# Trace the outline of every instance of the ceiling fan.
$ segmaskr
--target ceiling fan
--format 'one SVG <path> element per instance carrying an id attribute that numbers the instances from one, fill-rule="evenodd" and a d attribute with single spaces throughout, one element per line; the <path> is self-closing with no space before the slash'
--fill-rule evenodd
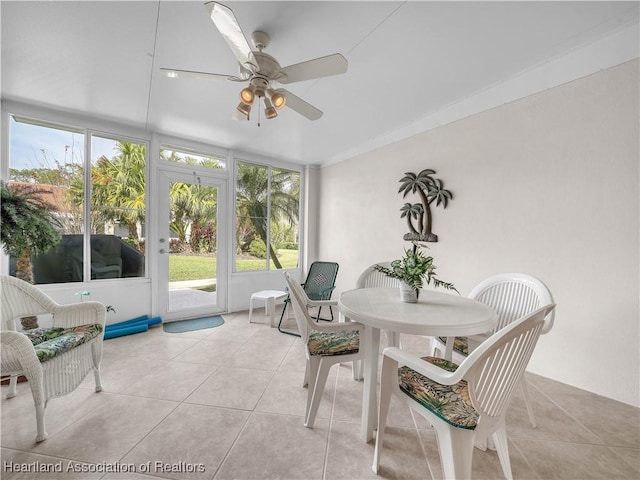
<path id="1" fill-rule="evenodd" d="M 345 73 L 348 66 L 347 60 L 340 54 L 329 55 L 285 67 L 281 67 L 277 60 L 263 51 L 268 46 L 270 39 L 266 33 L 259 31 L 252 32 L 252 40 L 255 50 L 252 49 L 243 33 L 233 12 L 230 8 L 217 2 L 209 1 L 204 6 L 214 24 L 238 60 L 239 68 L 239 75 L 230 75 L 163 68 L 159 69 L 170 78 L 191 77 L 213 79 L 224 79 L 236 82 L 249 82 L 248 86 L 240 91 L 240 102 L 237 108 L 237 118 L 247 121 L 256 97 L 264 101 L 266 119 L 277 117 L 277 111 L 285 105 L 310 120 L 317 120 L 323 115 L 322 111 L 283 88 L 274 88 L 276 83 L 287 84 Z"/>

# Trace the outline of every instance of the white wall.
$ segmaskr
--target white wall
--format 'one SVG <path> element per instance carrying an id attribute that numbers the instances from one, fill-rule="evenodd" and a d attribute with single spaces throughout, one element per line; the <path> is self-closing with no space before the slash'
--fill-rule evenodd
<path id="1" fill-rule="evenodd" d="M 339 261 L 338 291 L 352 288 L 359 273 L 371 263 L 398 258 L 407 244 L 401 237 L 408 229 L 398 210 L 406 201 L 417 202 L 418 197 L 404 199 L 397 192 L 402 174 L 432 167 L 455 196 L 447 209 L 435 208 L 433 231 L 441 237 L 430 249 L 442 280 L 453 281 L 464 296 L 483 278 L 500 272 L 523 271 L 539 277 L 549 286 L 558 305 L 554 329 L 541 340 L 529 366 L 529 371 L 640 407 L 639 298 L 639 61 L 635 60 L 414 136 L 320 170 L 319 259 Z"/>

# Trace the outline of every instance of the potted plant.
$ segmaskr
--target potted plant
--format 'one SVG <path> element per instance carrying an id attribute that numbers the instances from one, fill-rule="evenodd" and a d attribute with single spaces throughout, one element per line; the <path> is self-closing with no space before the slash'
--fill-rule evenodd
<path id="1" fill-rule="evenodd" d="M 16 277 L 33 284 L 33 275 L 31 259 L 31 255 L 37 255 L 48 251 L 60 242 L 61 236 L 54 226 L 57 222 L 52 215 L 49 207 L 39 194 L 43 193 L 35 187 L 30 185 L 20 188 L 13 187 L 0 180 L 0 208 L 1 212 L 0 229 L 0 238 L 5 254 L 16 257 Z"/>
<path id="2" fill-rule="evenodd" d="M 401 280 L 401 296 L 402 300 L 409 303 L 413 303 L 417 302 L 420 289 L 425 285 L 429 285 L 432 281 L 435 287 L 441 287 L 449 290 L 453 290 L 459 293 L 452 283 L 445 282 L 437 278 L 435 271 L 436 267 L 433 263 L 433 257 L 425 255 L 420 249 L 420 245 L 414 243 L 413 249 L 405 250 L 405 255 L 400 259 L 395 260 L 391 262 L 390 268 L 375 264 L 374 269 L 390 277 Z"/>

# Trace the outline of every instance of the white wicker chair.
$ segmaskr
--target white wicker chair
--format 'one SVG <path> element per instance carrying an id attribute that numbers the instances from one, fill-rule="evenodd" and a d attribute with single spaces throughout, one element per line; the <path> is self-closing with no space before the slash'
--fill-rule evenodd
<path id="1" fill-rule="evenodd" d="M 87 302 L 64 305 L 58 304 L 36 287 L 17 278 L 0 275 L 1 321 L 0 343 L 1 347 L 1 374 L 11 376 L 7 399 L 16 396 L 18 375 L 24 375 L 27 379 L 33 396 L 36 412 L 37 432 L 36 441 L 41 442 L 47 438 L 44 419 L 46 406 L 49 399 L 68 394 L 77 388 L 89 371 L 93 369 L 95 377 L 96 393 L 102 390 L 99 370 L 102 354 L 106 309 L 101 302 Z M 67 343 L 77 345 L 67 350 L 63 348 L 51 358 L 40 358 L 30 337 L 16 330 L 16 320 L 28 316 L 34 316 L 52 314 L 52 328 L 64 329 L 64 334 L 68 334 L 76 341 Z M 84 334 L 73 331 L 70 334 L 68 329 L 79 329 L 92 326 L 92 334 Z"/>

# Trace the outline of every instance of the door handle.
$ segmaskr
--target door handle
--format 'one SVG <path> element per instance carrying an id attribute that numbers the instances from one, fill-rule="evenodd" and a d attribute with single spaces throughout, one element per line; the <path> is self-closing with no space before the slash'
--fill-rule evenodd
<path id="1" fill-rule="evenodd" d="M 165 254 L 168 252 L 164 249 L 160 249 L 159 252 L 161 254 Z"/>

